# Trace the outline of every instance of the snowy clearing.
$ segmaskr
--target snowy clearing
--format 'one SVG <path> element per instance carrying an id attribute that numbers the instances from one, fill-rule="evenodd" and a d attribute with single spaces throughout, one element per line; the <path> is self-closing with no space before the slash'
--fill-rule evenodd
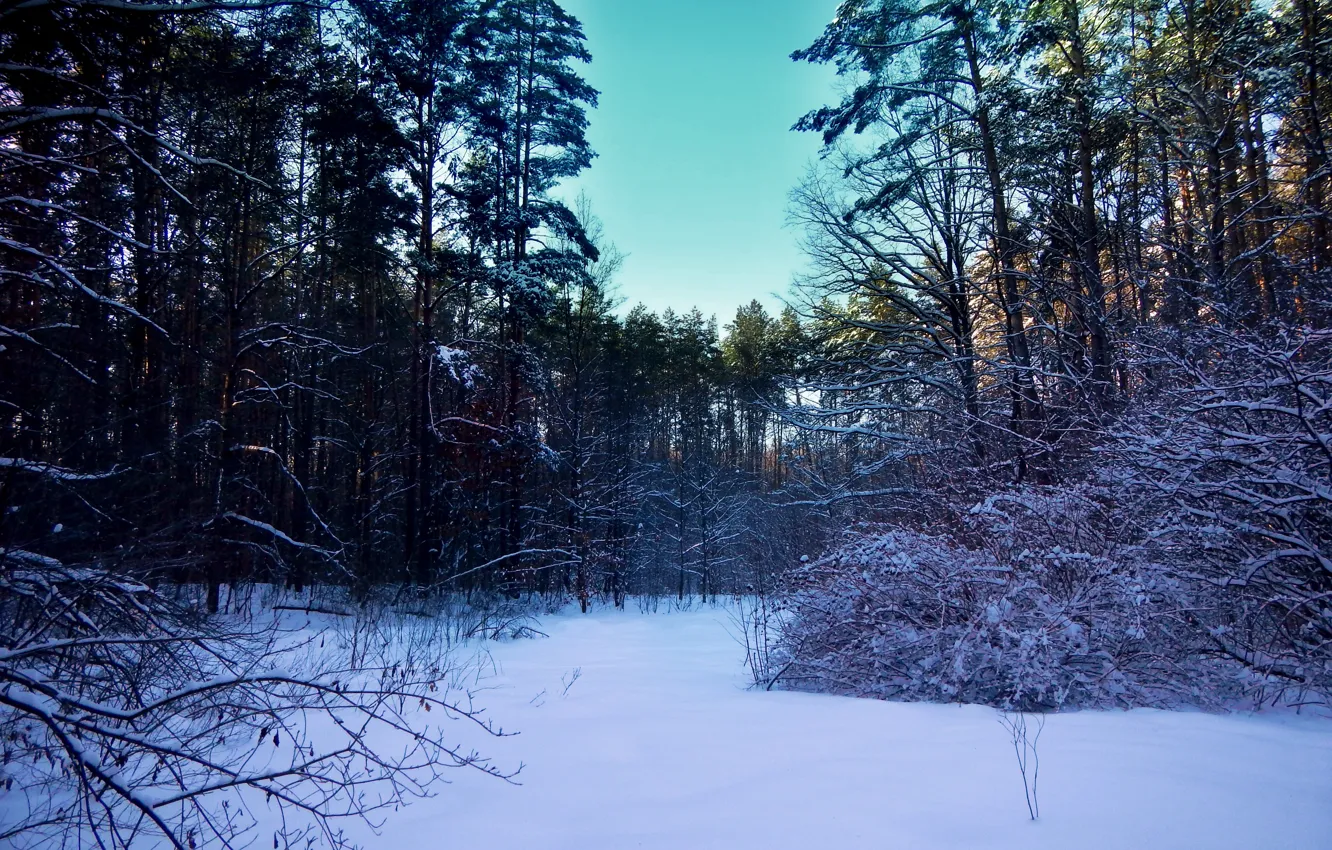
<path id="1" fill-rule="evenodd" d="M 517 787 L 479 775 L 458 775 L 452 785 L 390 817 L 379 837 L 361 836 L 364 845 L 409 850 L 441 846 L 511 848 L 904 848 L 1267 848 L 1327 850 L 1332 840 L 1332 720 L 1288 716 L 1226 716 L 1146 710 L 1058 714 L 1050 717 L 1039 742 L 1041 820 L 1029 822 L 1011 740 L 992 709 L 973 706 L 892 703 L 811 694 L 746 690 L 741 650 L 726 608 L 646 615 L 613 611 L 545 617 L 540 626 L 550 638 L 491 644 L 496 671 L 477 696 L 490 717 L 517 736 L 485 742 L 485 751 L 502 767 L 524 762 Z"/>

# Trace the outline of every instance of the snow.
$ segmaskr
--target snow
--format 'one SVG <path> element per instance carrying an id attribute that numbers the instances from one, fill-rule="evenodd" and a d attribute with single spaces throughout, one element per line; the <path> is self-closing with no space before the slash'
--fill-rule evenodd
<path id="1" fill-rule="evenodd" d="M 333 554 L 328 550 L 315 545 L 295 540 L 271 524 L 232 512 L 226 512 L 222 516 L 262 531 L 279 540 L 295 548 L 310 550 L 326 554 Z"/>
<path id="2" fill-rule="evenodd" d="M 11 469 L 42 474 L 54 479 L 69 481 L 101 480 L 118 474 L 114 471 L 105 473 L 87 473 L 79 472 L 47 463 L 20 458 L 0 457 L 0 469 Z"/>
<path id="3" fill-rule="evenodd" d="M 434 796 L 391 815 L 378 836 L 358 835 L 364 845 L 412 850 L 440 846 L 574 848 L 914 848 L 1256 848 L 1327 850 L 1332 838 L 1332 721 L 1317 717 L 1229 715 L 1152 711 L 1067 713 L 1049 716 L 1038 745 L 1040 821 L 1029 821 L 1011 739 L 992 709 L 975 706 L 895 703 L 812 694 L 747 690 L 736 626 L 724 607 L 649 615 L 609 611 L 546 617 L 539 626 L 550 638 L 488 644 L 495 667 L 477 695 L 492 720 L 518 736 L 476 743 L 503 768 L 525 763 L 516 787 L 478 774 L 457 775 Z"/>
<path id="4" fill-rule="evenodd" d="M 482 375 L 482 369 L 471 361 L 471 354 L 466 350 L 441 344 L 436 346 L 436 352 L 438 361 L 448 372 L 450 378 L 454 381 L 469 389 L 474 388 L 478 380 Z"/>

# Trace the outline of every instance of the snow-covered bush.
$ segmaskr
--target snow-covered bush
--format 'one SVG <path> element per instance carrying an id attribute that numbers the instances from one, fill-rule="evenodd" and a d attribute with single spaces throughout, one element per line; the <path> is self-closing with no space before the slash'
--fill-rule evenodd
<path id="1" fill-rule="evenodd" d="M 1196 656 L 1187 624 L 1169 611 L 1181 599 L 1181 586 L 1151 564 L 1142 548 L 1121 545 L 1116 538 L 1115 512 L 1090 489 L 1050 489 L 1003 493 L 974 506 L 957 536 L 935 536 L 887 526 L 860 526 L 849 531 L 842 545 L 793 574 L 788 601 L 793 614 L 786 620 L 772 675 L 787 686 L 885 698 L 979 703 L 1024 710 L 1046 710 L 1077 706 L 1204 703 L 1225 698 L 1227 688 L 1225 669 L 1179 663 Z"/>

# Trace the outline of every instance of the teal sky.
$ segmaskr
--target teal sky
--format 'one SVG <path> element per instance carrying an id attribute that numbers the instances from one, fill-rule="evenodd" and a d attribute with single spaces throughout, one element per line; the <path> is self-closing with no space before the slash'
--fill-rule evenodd
<path id="1" fill-rule="evenodd" d="M 756 297 L 773 308 L 803 263 L 795 232 L 785 226 L 788 196 L 819 149 L 818 135 L 788 130 L 802 114 L 833 97 L 833 70 L 790 61 L 789 53 L 812 42 L 833 15 L 838 0 L 564 0 L 563 6 L 582 21 L 594 61 L 583 69 L 587 80 L 601 92 L 599 108 L 590 115 L 589 140 L 598 154 L 591 168 L 560 193 L 570 198 L 585 190 L 609 240 L 628 255 L 617 282 L 626 309 L 641 301 L 653 310 L 700 308 L 724 325 L 733 318 L 736 307 Z"/>

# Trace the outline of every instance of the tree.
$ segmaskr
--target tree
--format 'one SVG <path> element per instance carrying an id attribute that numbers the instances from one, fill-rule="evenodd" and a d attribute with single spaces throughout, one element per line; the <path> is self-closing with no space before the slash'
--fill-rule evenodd
<path id="1" fill-rule="evenodd" d="M 914 135 L 945 135 L 960 121 L 973 135 L 978 164 L 984 175 L 991 216 L 985 222 L 1008 360 L 1018 479 L 1027 477 L 1028 457 L 1034 447 L 1039 456 L 1045 410 L 1036 388 L 1033 359 L 1018 265 L 1025 250 L 1013 222 L 1007 172 L 1001 154 L 1010 125 L 996 123 L 990 104 L 1005 93 L 1003 77 L 987 82 L 981 61 L 1004 57 L 1008 50 L 994 10 L 981 4 L 951 5 L 849 0 L 842 5 L 835 20 L 811 47 L 793 54 L 795 60 L 838 63 L 839 73 L 861 72 L 866 76 L 840 104 L 811 112 L 797 123 L 796 129 L 821 131 L 827 145 L 851 129 L 859 132 L 882 120 L 884 114 L 924 100 L 935 107 L 912 113 L 917 126 L 900 128 Z"/>
<path id="2" fill-rule="evenodd" d="M 466 52 L 473 48 L 471 27 L 476 13 L 469 2 L 425 2 L 421 0 L 365 0 L 354 5 L 361 19 L 360 39 L 373 60 L 382 85 L 392 94 L 391 109 L 401 128 L 410 179 L 415 192 L 414 235 L 409 259 L 413 268 L 413 351 L 408 429 L 411 447 L 406 458 L 407 499 L 404 518 L 404 546 L 416 582 L 423 587 L 431 586 L 440 545 L 431 543 L 445 518 L 437 516 L 433 465 L 438 441 L 431 405 L 437 331 L 437 309 L 454 284 L 446 277 L 437 246 L 441 230 L 440 184 L 446 172 L 458 166 L 451 159 L 462 154 L 470 84 L 464 73 Z M 451 336 L 445 313 L 444 338 Z"/>

